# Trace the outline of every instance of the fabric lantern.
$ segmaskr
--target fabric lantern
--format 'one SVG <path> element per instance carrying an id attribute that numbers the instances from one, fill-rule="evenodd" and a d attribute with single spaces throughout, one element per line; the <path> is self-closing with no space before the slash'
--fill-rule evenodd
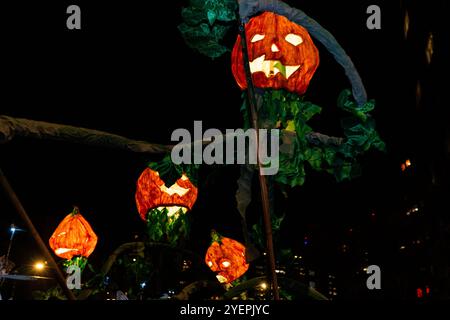
<path id="1" fill-rule="evenodd" d="M 69 260 L 78 256 L 86 258 L 90 256 L 95 249 L 98 239 L 91 226 L 80 213 L 78 208 L 75 207 L 72 213 L 65 217 L 63 221 L 59 225 L 51 237 L 49 243 L 51 248 L 57 256 Z"/>
<path id="2" fill-rule="evenodd" d="M 300 95 L 304 94 L 319 64 L 319 53 L 307 30 L 283 16 L 270 12 L 265 12 L 253 18 L 246 25 L 247 44 L 250 64 L 250 69 L 255 87 L 260 88 L 285 89 Z M 240 35 L 238 37 L 232 52 L 232 71 L 236 81 L 242 90 L 247 89 L 247 83 Z"/>
<path id="3" fill-rule="evenodd" d="M 235 240 L 219 235 L 217 232 L 213 231 L 212 236 L 213 241 L 211 245 L 208 249 L 205 258 L 205 262 L 212 271 L 217 273 L 217 279 L 222 283 L 230 283 L 242 276 L 248 269 L 249 265 L 246 261 L 245 246 Z"/>
<path id="4" fill-rule="evenodd" d="M 158 172 L 147 167 L 141 175 L 137 183 L 137 191 L 135 197 L 139 214 L 144 221 L 147 221 L 149 211 L 156 209 L 163 211 L 165 208 L 168 217 L 177 217 L 180 213 L 184 214 L 191 210 L 197 198 L 198 193 L 198 189 L 194 186 L 186 175 L 182 175 L 169 189 L 160 177 Z"/>

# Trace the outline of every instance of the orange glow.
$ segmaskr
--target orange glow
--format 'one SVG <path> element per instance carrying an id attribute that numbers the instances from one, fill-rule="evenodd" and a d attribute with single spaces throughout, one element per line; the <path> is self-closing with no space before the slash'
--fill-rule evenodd
<path id="1" fill-rule="evenodd" d="M 407 160 L 406 161 L 405 163 L 406 167 L 410 167 L 412 164 L 410 160 L 409 159 Z"/>
<path id="2" fill-rule="evenodd" d="M 305 93 L 314 74 L 319 64 L 319 53 L 307 30 L 284 17 L 270 12 L 266 12 L 251 19 L 246 26 L 246 32 L 251 73 L 255 87 L 262 88 L 284 89 L 301 95 Z M 236 81 L 242 90 L 247 89 L 247 83 L 240 35 L 238 37 L 232 52 L 232 71 Z"/>
<path id="3" fill-rule="evenodd" d="M 207 251 L 205 258 L 205 263 L 209 266 L 212 271 L 217 273 L 218 280 L 222 283 L 230 283 L 242 276 L 248 269 L 250 265 L 246 262 L 245 251 L 245 246 L 238 242 L 230 238 L 222 237 L 216 233 L 214 237 L 219 239 L 213 242 Z"/>
<path id="4" fill-rule="evenodd" d="M 57 256 L 65 259 L 70 260 L 75 256 L 83 256 L 87 258 L 95 249 L 97 242 L 97 237 L 90 225 L 79 212 L 76 207 L 73 212 L 64 218 L 64 219 L 59 225 L 51 237 L 49 241 L 50 246 Z"/>
<path id="5" fill-rule="evenodd" d="M 45 267 L 45 264 L 42 262 L 36 262 L 34 265 L 34 269 L 38 271 L 42 271 Z"/>
<path id="6" fill-rule="evenodd" d="M 147 216 L 149 211 L 156 208 L 160 209 L 167 208 L 169 216 L 175 215 L 180 209 L 183 214 L 190 210 L 191 210 L 197 198 L 198 190 L 191 182 L 186 175 L 182 175 L 169 189 L 160 177 L 158 172 L 148 168 L 146 168 L 139 178 L 137 184 L 137 189 L 135 197 L 138 211 L 143 221 L 147 221 Z"/>

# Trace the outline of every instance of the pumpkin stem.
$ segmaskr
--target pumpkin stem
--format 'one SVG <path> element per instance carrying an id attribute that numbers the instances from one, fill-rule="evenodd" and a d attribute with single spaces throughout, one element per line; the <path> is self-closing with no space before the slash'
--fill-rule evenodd
<path id="1" fill-rule="evenodd" d="M 72 213 L 71 212 L 72 217 L 77 215 L 80 214 L 80 211 L 78 207 L 76 206 L 74 206 Z"/>
<path id="2" fill-rule="evenodd" d="M 222 237 L 217 231 L 213 229 L 211 232 L 211 234 L 212 242 L 216 242 L 220 244 L 221 242 Z"/>

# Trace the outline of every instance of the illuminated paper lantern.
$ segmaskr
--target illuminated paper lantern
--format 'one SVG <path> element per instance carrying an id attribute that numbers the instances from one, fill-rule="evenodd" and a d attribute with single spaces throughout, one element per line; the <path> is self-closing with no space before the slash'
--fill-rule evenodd
<path id="1" fill-rule="evenodd" d="M 319 64 L 319 53 L 306 29 L 282 16 L 270 12 L 266 12 L 251 19 L 246 25 L 246 33 L 251 73 L 255 87 L 262 88 L 284 89 L 301 95 L 305 93 L 314 74 Z M 243 90 L 247 88 L 247 83 L 240 35 L 238 37 L 232 52 L 232 71 L 238 84 Z"/>
<path id="2" fill-rule="evenodd" d="M 57 256 L 69 260 L 76 256 L 89 257 L 94 250 L 98 239 L 91 226 L 79 212 L 78 208 L 74 208 L 73 212 L 64 218 L 64 219 L 59 225 L 51 237 L 49 243 L 51 248 Z"/>
<path id="3" fill-rule="evenodd" d="M 148 168 L 146 168 L 139 178 L 137 184 L 137 189 L 135 197 L 138 211 L 143 221 L 147 221 L 148 213 L 152 210 L 156 209 L 162 212 L 162 211 L 167 210 L 167 217 L 176 217 L 180 214 L 184 214 L 191 210 L 197 198 L 198 192 L 197 188 L 194 186 L 186 175 L 182 175 L 173 185 L 168 188 L 160 177 L 158 172 Z"/>
<path id="4" fill-rule="evenodd" d="M 219 234 L 213 231 L 212 236 L 213 242 L 207 251 L 205 258 L 205 262 L 213 272 L 217 273 L 217 279 L 222 283 L 230 283 L 242 276 L 248 269 L 249 265 L 246 261 L 245 251 L 246 247 L 239 242 L 229 238 L 220 236 Z"/>

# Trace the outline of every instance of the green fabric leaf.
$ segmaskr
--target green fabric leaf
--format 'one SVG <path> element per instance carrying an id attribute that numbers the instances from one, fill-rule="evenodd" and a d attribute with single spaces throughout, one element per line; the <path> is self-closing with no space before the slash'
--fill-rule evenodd
<path id="1" fill-rule="evenodd" d="M 178 213 L 168 218 L 168 211 L 166 207 L 161 210 L 157 209 L 153 209 L 149 211 L 147 221 L 147 234 L 150 241 L 157 242 L 163 242 L 168 243 L 172 245 L 176 245 L 181 239 L 185 239 L 188 237 L 190 229 L 188 220 L 187 215 L 182 213 L 181 208 Z"/>
<path id="2" fill-rule="evenodd" d="M 233 24 L 233 21 L 237 19 L 236 13 L 237 7 L 237 2 L 229 0 L 191 0 L 189 7 L 182 9 L 181 13 L 183 21 L 178 28 L 188 46 L 213 59 L 218 58 L 231 50 L 220 43 L 225 37 L 227 32 Z"/>
<path id="3" fill-rule="evenodd" d="M 282 90 L 266 90 L 263 98 L 264 100 L 263 106 L 259 111 L 260 122 L 277 127 L 281 124 L 282 131 L 280 148 L 279 171 L 274 180 L 283 185 L 294 187 L 303 185 L 306 177 L 305 168 L 305 162 L 314 170 L 326 172 L 335 176 L 337 181 L 344 181 L 360 175 L 360 168 L 356 162 L 359 155 L 374 149 L 384 151 L 386 146 L 376 130 L 375 122 L 368 112 L 373 111 L 375 104 L 373 100 L 362 106 L 358 106 L 353 102 L 350 90 L 345 90 L 338 98 L 339 107 L 350 113 L 350 117 L 345 118 L 341 122 L 345 138 L 344 143 L 338 146 L 334 145 L 318 144 L 311 145 L 306 136 L 314 130 L 306 123 L 321 112 L 322 108 L 307 101 L 295 94 Z M 248 119 L 248 110 L 243 108 L 246 113 Z M 292 135 L 295 130 L 294 138 Z"/>
<path id="4" fill-rule="evenodd" d="M 205 21 L 205 18 L 202 10 L 198 8 L 194 7 L 190 7 L 186 8 L 183 8 L 181 12 L 182 18 L 188 25 L 193 26 L 198 25 Z"/>
<path id="5" fill-rule="evenodd" d="M 187 164 L 176 165 L 173 163 L 170 155 L 168 155 L 159 162 L 153 162 L 148 164 L 148 167 L 154 170 L 159 172 L 161 179 L 165 182 L 166 186 L 171 187 L 184 173 L 194 185 L 198 185 L 198 175 L 199 165 Z"/>
<path id="6" fill-rule="evenodd" d="M 319 114 L 322 110 L 322 108 L 318 106 L 308 102 L 305 102 L 302 108 L 303 118 L 306 120 L 304 121 L 308 121 L 312 118 L 317 114 Z"/>
<path id="7" fill-rule="evenodd" d="M 215 11 L 210 10 L 208 11 L 207 12 L 207 18 L 209 22 L 209 23 L 211 26 L 215 23 L 217 16 Z"/>

